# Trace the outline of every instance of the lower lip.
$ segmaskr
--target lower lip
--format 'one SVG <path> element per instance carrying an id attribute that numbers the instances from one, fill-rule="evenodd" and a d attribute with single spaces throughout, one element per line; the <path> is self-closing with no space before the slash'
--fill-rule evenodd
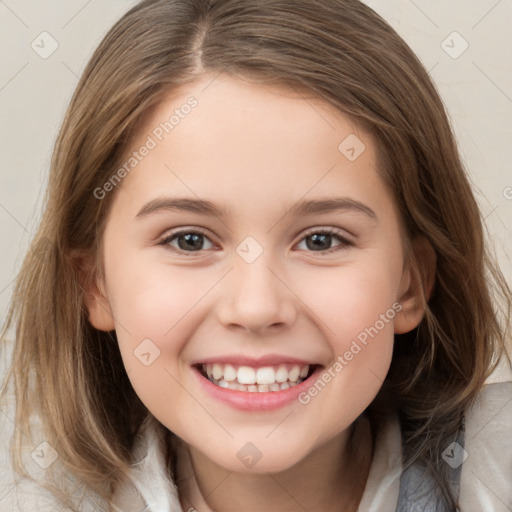
<path id="1" fill-rule="evenodd" d="M 223 388 L 211 382 L 199 372 L 198 368 L 192 368 L 194 373 L 199 380 L 200 384 L 207 393 L 215 399 L 238 409 L 246 411 L 269 411 L 281 408 L 298 399 L 298 396 L 309 388 L 312 378 L 322 370 L 319 366 L 307 379 L 296 385 L 287 389 L 273 392 L 251 392 L 232 390 L 228 388 Z"/>

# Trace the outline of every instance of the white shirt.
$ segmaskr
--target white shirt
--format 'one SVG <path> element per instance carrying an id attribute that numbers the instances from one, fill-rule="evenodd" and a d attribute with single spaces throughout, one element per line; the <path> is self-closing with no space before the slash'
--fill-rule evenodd
<path id="1" fill-rule="evenodd" d="M 460 503 L 462 512 L 512 512 L 512 379 L 509 373 L 501 382 L 492 382 L 485 385 L 476 404 L 466 415 L 466 435 L 465 448 L 467 457 L 462 466 Z M 128 512 L 189 512 L 181 508 L 176 485 L 168 478 L 165 462 L 165 447 L 161 429 L 154 418 L 150 418 L 145 429 L 135 443 L 134 456 L 139 462 L 134 464 L 128 481 L 116 487 L 113 500 L 120 511 Z M 378 433 L 376 447 L 367 482 L 358 512 L 395 512 L 399 495 L 402 466 L 401 436 L 398 421 L 394 420 Z M 15 485 L 14 478 L 7 456 L 8 443 L 14 427 L 11 419 L 13 410 L 9 408 L 0 413 L 0 512 L 32 511 L 45 512 L 65 510 L 50 493 L 38 485 L 25 479 Z M 100 499 L 82 488 L 80 492 L 83 497 L 80 512 L 96 512 L 109 509 Z M 29 448 L 27 455 L 27 468 L 35 478 L 44 478 L 44 470 L 36 468 Z"/>
<path id="2" fill-rule="evenodd" d="M 462 465 L 460 496 L 460 507 L 463 512 L 512 512 L 512 380 L 486 384 L 473 408 L 466 415 L 465 440 L 464 452 L 460 456 L 465 459 Z M 396 418 L 378 433 L 375 452 L 363 496 L 357 512 L 394 512 L 397 508 L 402 470 L 402 440 L 398 421 Z M 160 486 L 155 485 L 155 474 L 149 469 L 154 467 L 150 457 L 133 473 L 133 482 L 152 512 L 184 512 L 179 503 L 177 489 L 173 487 L 157 496 L 154 490 Z M 157 459 L 158 435 L 151 424 L 148 437 L 139 444 L 138 449 L 145 452 L 144 442 L 149 441 Z M 163 460 L 160 460 L 162 472 L 157 478 L 161 483 L 161 490 L 166 488 L 166 480 Z M 116 488 L 116 497 L 129 496 L 126 486 Z M 120 509 L 124 512 L 139 511 L 140 508 L 126 508 L 126 504 Z M 200 492 L 194 480 L 191 492 L 196 495 Z M 204 512 L 210 512 L 205 505 Z M 145 502 L 141 501 L 137 506 Z"/>

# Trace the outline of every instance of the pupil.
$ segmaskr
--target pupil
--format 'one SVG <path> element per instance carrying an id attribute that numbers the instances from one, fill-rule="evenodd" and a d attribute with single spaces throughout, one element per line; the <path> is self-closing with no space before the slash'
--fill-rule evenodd
<path id="1" fill-rule="evenodd" d="M 200 250 L 203 245 L 202 234 L 185 234 L 178 237 L 179 247 L 183 250 Z M 307 243 L 308 249 L 315 250 L 324 250 L 330 248 L 332 235 L 327 234 L 313 234 L 307 238 Z"/>
<path id="2" fill-rule="evenodd" d="M 329 249 L 331 244 L 331 235 L 327 234 L 314 234 L 307 238 L 307 243 L 308 249 Z M 309 240 L 311 240 L 311 244 L 310 245 Z"/>
<path id="3" fill-rule="evenodd" d="M 178 244 L 180 249 L 187 250 L 191 249 L 194 250 L 200 250 L 203 244 L 202 241 L 202 234 L 185 234 L 187 235 L 182 235 L 178 237 Z M 186 244 L 181 242 L 185 239 Z"/>

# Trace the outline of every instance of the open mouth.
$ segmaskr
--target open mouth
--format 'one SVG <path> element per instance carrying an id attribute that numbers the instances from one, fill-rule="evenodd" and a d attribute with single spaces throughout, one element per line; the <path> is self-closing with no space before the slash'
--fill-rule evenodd
<path id="1" fill-rule="evenodd" d="M 196 368 L 203 377 L 219 387 L 238 391 L 258 393 L 275 392 L 288 389 L 299 384 L 308 378 L 315 372 L 319 365 L 307 364 L 302 365 L 296 364 L 290 364 L 270 365 L 256 368 L 248 366 L 218 363 L 196 364 Z"/>

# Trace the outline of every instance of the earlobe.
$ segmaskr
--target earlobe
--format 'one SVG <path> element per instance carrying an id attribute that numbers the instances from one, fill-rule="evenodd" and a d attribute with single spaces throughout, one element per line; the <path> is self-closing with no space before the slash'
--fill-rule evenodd
<path id="1" fill-rule="evenodd" d="M 110 331 L 115 329 L 115 325 L 108 299 L 102 285 L 96 283 L 96 279 L 89 289 L 84 290 L 84 300 L 88 313 L 88 319 L 92 326 L 97 329 L 103 331 Z"/>
<path id="2" fill-rule="evenodd" d="M 88 319 L 91 325 L 98 330 L 105 331 L 111 331 L 115 329 L 115 324 L 103 280 L 98 279 L 95 267 L 88 262 L 88 259 L 82 256 L 74 258 L 79 268 L 81 286 L 83 291 L 83 300 L 88 313 Z"/>
<path id="3" fill-rule="evenodd" d="M 423 318 L 425 311 L 426 303 L 432 295 L 435 282 L 436 266 L 437 260 L 435 250 L 427 239 L 421 237 L 413 241 L 413 251 L 412 260 L 403 273 L 401 291 L 399 299 L 402 309 L 395 318 L 394 327 L 395 334 L 401 334 L 409 332 L 418 326 Z"/>

